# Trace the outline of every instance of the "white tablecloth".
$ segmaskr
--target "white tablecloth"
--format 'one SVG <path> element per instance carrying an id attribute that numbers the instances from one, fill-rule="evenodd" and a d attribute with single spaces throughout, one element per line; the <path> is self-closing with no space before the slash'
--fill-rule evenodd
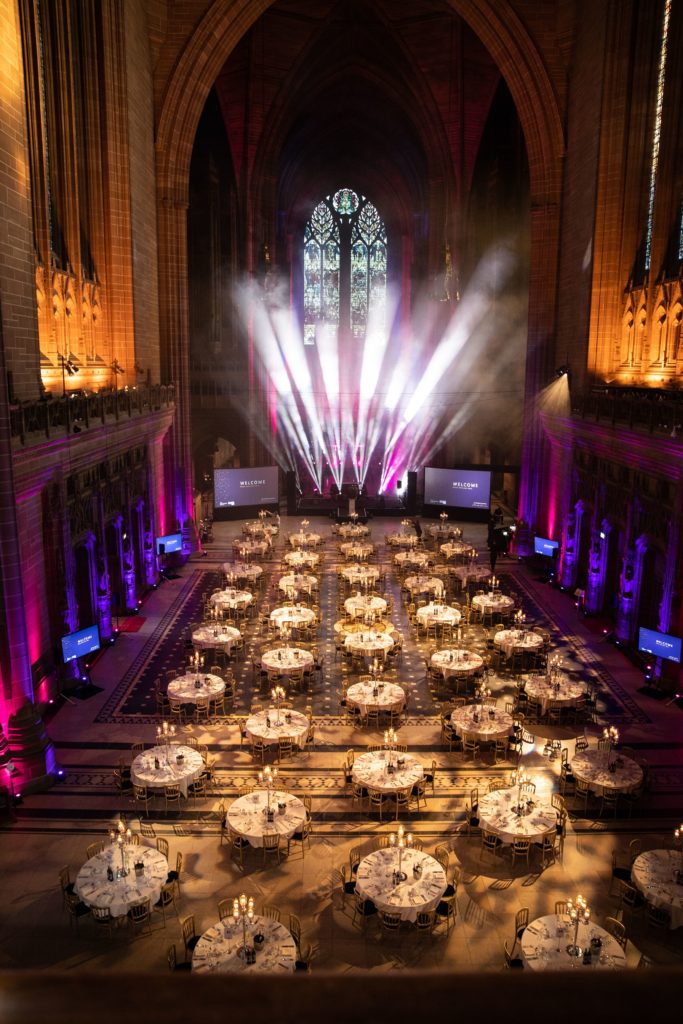
<path id="1" fill-rule="evenodd" d="M 448 558 L 452 558 L 458 556 L 469 558 L 474 556 L 477 552 L 471 546 L 462 542 L 457 541 L 453 542 L 448 542 L 440 545 L 440 552 Z"/>
<path id="2" fill-rule="evenodd" d="M 150 899 L 153 905 L 160 897 L 161 889 L 167 878 L 169 867 L 165 856 L 153 847 L 123 845 L 123 852 L 128 871 L 127 876 L 109 882 L 106 868 L 111 867 L 114 873 L 121 868 L 121 851 L 117 844 L 108 844 L 103 852 L 89 859 L 80 870 L 74 884 L 75 891 L 81 900 L 90 906 L 109 909 L 113 917 L 123 917 L 132 906 Z M 140 861 L 143 865 L 143 874 L 136 874 L 134 865 Z"/>
<path id="3" fill-rule="evenodd" d="M 370 543 L 360 543 L 356 541 L 349 541 L 340 545 L 340 550 L 343 556 L 348 559 L 354 558 L 362 561 L 370 556 L 374 551 L 374 545 Z"/>
<path id="4" fill-rule="evenodd" d="M 271 544 L 269 539 L 255 540 L 257 539 L 236 539 L 233 543 L 233 549 L 243 558 L 255 557 L 256 556 L 263 557 L 271 548 Z"/>
<path id="5" fill-rule="evenodd" d="M 492 741 L 510 734 L 513 723 L 512 716 L 495 708 L 483 707 L 477 704 L 470 704 L 455 709 L 451 714 L 451 722 L 459 735 L 467 734 L 483 741 Z M 492 716 L 489 711 L 495 712 Z"/>
<path id="6" fill-rule="evenodd" d="M 449 574 L 459 579 L 465 587 L 470 580 L 483 580 L 488 579 L 493 575 L 489 567 L 472 563 L 471 565 L 451 567 L 449 570 Z"/>
<path id="7" fill-rule="evenodd" d="M 343 620 L 337 620 L 334 625 L 334 632 L 347 635 L 367 631 L 368 627 L 364 621 L 360 620 L 351 621 Z M 393 623 L 382 620 L 373 622 L 372 629 L 376 632 L 385 632 L 391 635 L 396 634 L 396 629 Z"/>
<path id="8" fill-rule="evenodd" d="M 413 548 L 418 542 L 417 535 L 413 532 L 401 532 L 385 536 L 385 540 L 388 545 L 396 547 L 400 547 Z"/>
<path id="9" fill-rule="evenodd" d="M 232 588 L 228 588 L 212 595 L 210 599 L 210 605 L 218 607 L 226 607 L 231 609 L 244 608 L 251 604 L 253 599 L 252 595 L 249 591 Z"/>
<path id="10" fill-rule="evenodd" d="M 608 768 L 608 751 L 589 749 L 575 753 L 571 763 L 572 771 L 575 777 L 588 784 L 591 790 L 598 795 L 602 795 L 604 790 L 630 791 L 641 783 L 643 774 L 641 766 L 634 760 L 619 754 L 618 750 L 612 752 L 612 759 L 619 762 L 612 773 Z"/>
<path id="11" fill-rule="evenodd" d="M 461 616 L 460 612 L 447 605 L 430 603 L 417 609 L 416 616 L 419 622 L 426 626 L 435 623 L 444 623 L 452 625 L 457 625 L 460 621 Z"/>
<path id="12" fill-rule="evenodd" d="M 261 659 L 262 668 L 286 675 L 293 671 L 304 670 L 310 667 L 313 663 L 313 656 L 310 651 L 296 647 L 282 647 L 263 652 Z"/>
<path id="13" fill-rule="evenodd" d="M 559 676 L 557 680 L 558 685 L 557 689 L 545 676 L 533 675 L 526 681 L 525 692 L 532 700 L 540 702 L 542 713 L 545 714 L 551 704 L 561 706 L 571 706 L 581 699 L 585 692 L 586 686 L 580 681 L 575 681 L 564 675 Z"/>
<path id="14" fill-rule="evenodd" d="M 583 959 L 570 956 L 567 952 L 567 945 L 573 943 L 574 927 L 568 916 L 551 914 L 537 919 L 526 928 L 520 941 L 522 956 L 527 967 L 533 970 L 566 970 L 574 968 L 578 970 L 610 968 L 615 969 L 626 967 L 626 956 L 618 942 L 605 930 L 591 921 L 587 926 L 581 923 L 578 930 L 577 941 L 580 948 L 590 947 L 591 938 L 595 937 L 601 939 L 602 945 L 597 949 L 591 948 L 592 956 L 590 968 L 583 964 Z"/>
<path id="15" fill-rule="evenodd" d="M 495 633 L 494 638 L 494 644 L 501 649 L 507 658 L 510 658 L 514 650 L 520 650 L 530 653 L 540 650 L 544 644 L 544 640 L 541 635 L 531 631 L 520 629 L 504 629 Z"/>
<path id="16" fill-rule="evenodd" d="M 241 562 L 225 562 L 222 567 L 229 582 L 236 582 L 239 580 L 244 580 L 250 583 L 255 583 L 263 573 L 263 568 L 257 564 Z"/>
<path id="17" fill-rule="evenodd" d="M 249 716 L 246 720 L 245 727 L 247 735 L 250 739 L 258 738 L 268 745 L 275 744 L 282 738 L 291 738 L 298 745 L 302 745 L 308 733 L 310 726 L 309 719 L 299 711 L 281 709 L 279 713 L 279 722 L 277 710 L 273 707 L 258 712 Z"/>
<path id="18" fill-rule="evenodd" d="M 462 530 L 454 524 L 446 522 L 428 526 L 426 529 L 427 534 L 433 538 L 451 538 L 459 541 L 462 537 Z"/>
<path id="19" fill-rule="evenodd" d="M 632 864 L 631 873 L 633 883 L 642 894 L 648 903 L 669 913 L 671 918 L 671 928 L 675 929 L 683 926 L 683 885 L 679 885 L 675 880 L 676 870 L 683 872 L 683 857 L 680 850 L 661 849 L 646 851 L 640 854 Z"/>
<path id="20" fill-rule="evenodd" d="M 292 568 L 297 569 L 304 567 L 315 568 L 320 560 L 320 556 L 314 552 L 298 550 L 285 553 L 284 558 L 285 563 Z"/>
<path id="21" fill-rule="evenodd" d="M 363 716 L 368 709 L 375 710 L 387 710 L 391 708 L 402 709 L 405 703 L 405 691 L 395 683 L 379 680 L 377 687 L 373 682 L 367 681 L 357 683 L 348 687 L 346 696 L 347 702 L 359 707 Z"/>
<path id="22" fill-rule="evenodd" d="M 308 625 L 315 621 L 315 612 L 311 609 L 293 606 L 275 608 L 270 614 L 270 620 L 278 627 L 285 623 L 291 624 L 295 627 L 300 627 Z"/>
<path id="23" fill-rule="evenodd" d="M 270 798 L 270 804 L 273 811 L 273 822 L 268 821 L 267 815 L 268 795 L 266 789 L 258 789 L 235 800 L 228 809 L 227 818 L 229 825 L 250 843 L 252 847 L 259 848 L 263 846 L 264 835 L 278 834 L 286 839 L 291 838 L 296 831 L 301 831 L 306 818 L 306 808 L 299 798 L 280 790 L 272 790 Z M 280 813 L 279 804 L 284 804 L 284 813 Z"/>
<path id="24" fill-rule="evenodd" d="M 359 584 L 365 586 L 373 585 L 379 577 L 379 570 L 376 566 L 354 564 L 343 567 L 340 571 L 342 576 L 351 584 Z"/>
<path id="25" fill-rule="evenodd" d="M 252 923 L 247 925 L 247 943 L 253 948 L 253 935 L 261 933 L 265 940 L 261 949 L 256 951 L 255 963 L 248 965 L 239 954 L 243 945 L 243 925 L 241 919 L 236 922 L 231 916 L 212 926 L 199 938 L 192 957 L 192 971 L 198 973 L 218 973 L 247 971 L 254 972 L 291 972 L 295 970 L 297 955 L 296 945 L 289 931 L 280 922 L 256 915 Z"/>
<path id="26" fill-rule="evenodd" d="M 515 839 L 528 839 L 534 842 L 540 842 L 543 835 L 557 828 L 557 813 L 550 803 L 544 803 L 536 800 L 535 796 L 531 796 L 533 806 L 525 807 L 523 814 L 519 815 L 516 810 L 518 803 L 519 790 L 516 785 L 511 788 L 490 792 L 479 799 L 478 814 L 482 828 L 499 836 L 504 843 L 511 843 Z M 525 806 L 529 794 L 522 792 L 522 802 Z"/>
<path id="27" fill-rule="evenodd" d="M 361 596 L 348 597 L 344 604 L 345 611 L 350 615 L 363 615 L 369 613 L 380 616 L 386 612 L 387 608 L 387 604 L 386 600 L 377 596 Z"/>
<path id="28" fill-rule="evenodd" d="M 340 525 L 338 533 L 339 531 L 340 536 L 347 538 L 356 538 L 368 536 L 370 531 L 368 526 L 364 524 L 355 524 L 347 523 Z"/>
<path id="29" fill-rule="evenodd" d="M 472 606 L 482 612 L 504 612 L 508 611 L 514 607 L 514 602 L 512 598 L 497 592 L 489 592 L 482 594 L 477 594 L 472 599 Z"/>
<path id="30" fill-rule="evenodd" d="M 280 590 L 289 595 L 295 595 L 299 593 L 305 593 L 310 595 L 317 585 L 317 577 L 310 574 L 292 573 L 281 576 L 278 585 Z"/>
<path id="31" fill-rule="evenodd" d="M 459 649 L 447 648 L 434 653 L 431 658 L 431 666 L 445 676 L 459 674 L 473 674 L 483 667 L 483 658 L 475 652 Z"/>
<path id="32" fill-rule="evenodd" d="M 311 532 L 300 532 L 289 535 L 289 542 L 291 546 L 296 548 L 301 547 L 314 547 L 320 545 L 322 540 L 321 536 L 319 534 Z"/>
<path id="33" fill-rule="evenodd" d="M 394 641 L 388 633 L 375 630 L 361 630 L 363 631 L 348 634 L 344 642 L 347 650 L 360 655 L 371 657 L 384 653 L 393 647 Z"/>
<path id="34" fill-rule="evenodd" d="M 257 537 L 262 536 L 268 536 L 272 538 L 278 535 L 279 530 L 278 526 L 265 523 L 264 521 L 260 521 L 247 522 L 242 525 L 242 532 L 251 536 Z"/>
<path id="35" fill-rule="evenodd" d="M 405 588 L 413 595 L 425 593 L 431 593 L 438 597 L 442 595 L 444 591 L 444 584 L 442 580 L 437 577 L 423 574 L 407 576 L 404 581 Z"/>
<path id="36" fill-rule="evenodd" d="M 394 562 L 398 567 L 414 566 L 419 568 L 427 565 L 429 561 L 429 555 L 423 551 L 404 551 L 397 553 L 394 557 Z"/>
<path id="37" fill-rule="evenodd" d="M 194 703 L 197 697 L 201 698 L 208 697 L 212 700 L 225 692 L 225 682 L 218 676 L 210 674 L 200 673 L 199 678 L 193 673 L 185 675 L 180 676 L 170 682 L 167 689 L 168 695 L 189 703 Z M 199 687 L 195 684 L 199 681 Z"/>
<path id="38" fill-rule="evenodd" d="M 218 649 L 229 653 L 236 642 L 240 637 L 239 629 L 217 623 L 216 625 L 202 625 L 192 633 L 192 644 L 199 649 Z"/>
<path id="39" fill-rule="evenodd" d="M 183 795 L 187 796 L 189 784 L 199 778 L 205 767 L 201 754 L 195 748 L 172 743 L 168 746 L 162 745 L 153 747 L 137 755 L 131 764 L 131 779 L 134 784 L 155 789 L 162 789 L 168 785 L 178 785 Z M 155 768 L 155 758 L 159 759 L 159 768 Z M 182 757 L 181 762 L 176 761 L 178 756 Z"/>
<path id="40" fill-rule="evenodd" d="M 370 854 L 360 862 L 356 877 L 356 889 L 363 899 L 372 899 L 379 910 L 399 914 L 402 920 L 415 922 L 418 912 L 429 912 L 436 908 L 446 888 L 446 874 L 440 863 L 424 852 L 411 848 L 404 849 L 402 853 L 402 869 L 407 875 L 406 880 L 395 885 L 392 876 L 394 870 L 398 870 L 399 860 L 398 849 L 384 848 Z M 419 878 L 414 878 L 413 867 L 417 863 L 422 869 Z"/>
<path id="41" fill-rule="evenodd" d="M 387 793 L 392 793 L 412 787 L 424 777 L 423 765 L 412 755 L 405 753 L 391 752 L 391 761 L 394 766 L 394 773 L 388 773 L 389 751 L 383 750 L 364 753 L 356 757 L 352 769 L 352 777 L 354 782 L 367 788 Z M 396 764 L 399 758 L 404 762 L 401 767 Z"/>

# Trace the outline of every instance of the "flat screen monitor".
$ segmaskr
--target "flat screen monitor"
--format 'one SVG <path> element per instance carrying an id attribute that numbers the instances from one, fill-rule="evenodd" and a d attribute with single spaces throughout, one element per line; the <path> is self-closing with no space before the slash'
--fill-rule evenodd
<path id="1" fill-rule="evenodd" d="M 678 637 L 642 627 L 639 629 L 638 650 L 680 664 L 682 649 L 682 639 Z"/>
<path id="2" fill-rule="evenodd" d="M 459 509 L 467 509 L 488 510 L 490 505 L 491 471 L 467 468 L 446 469 L 426 467 L 424 482 L 424 503 Z"/>
<path id="3" fill-rule="evenodd" d="M 156 544 L 157 554 L 170 554 L 176 552 L 182 552 L 182 533 L 173 534 L 157 537 Z"/>
<path id="4" fill-rule="evenodd" d="M 535 536 L 534 539 L 534 554 L 541 555 L 553 558 L 556 555 L 559 548 L 559 542 L 546 538 Z"/>
<path id="5" fill-rule="evenodd" d="M 276 505 L 279 500 L 279 470 L 277 466 L 225 469 L 214 470 L 214 507 L 218 508 L 269 505 Z"/>
<path id="6" fill-rule="evenodd" d="M 100 642 L 99 629 L 96 624 L 67 635 L 61 638 L 63 659 L 65 663 L 75 659 L 84 657 L 100 649 Z"/>

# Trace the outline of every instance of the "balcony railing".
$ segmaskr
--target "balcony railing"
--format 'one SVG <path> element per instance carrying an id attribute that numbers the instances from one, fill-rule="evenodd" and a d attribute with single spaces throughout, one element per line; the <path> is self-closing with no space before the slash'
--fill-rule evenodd
<path id="1" fill-rule="evenodd" d="M 649 389 L 596 387 L 584 393 L 572 396 L 572 412 L 583 419 L 606 424 L 626 426 L 632 430 L 676 437 L 683 436 L 683 393 Z"/>
<path id="2" fill-rule="evenodd" d="M 39 438 L 50 438 L 77 433 L 93 427 L 150 413 L 173 405 L 175 400 L 175 386 L 158 384 L 113 390 L 104 390 L 97 393 L 71 392 L 59 398 L 51 398 L 12 405 L 10 409 L 11 435 L 23 445 Z"/>

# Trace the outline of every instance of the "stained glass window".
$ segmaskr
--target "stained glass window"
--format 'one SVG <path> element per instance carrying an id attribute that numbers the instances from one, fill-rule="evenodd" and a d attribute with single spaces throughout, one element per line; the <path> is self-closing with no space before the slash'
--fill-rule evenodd
<path id="1" fill-rule="evenodd" d="M 669 27 L 672 0 L 664 0 L 663 19 L 658 69 L 654 127 L 653 132 L 649 187 L 645 253 L 645 268 L 648 272 L 650 268 L 653 223 L 661 129 L 664 91 Z"/>
<path id="2" fill-rule="evenodd" d="M 387 240 L 385 226 L 375 206 L 365 197 L 348 188 L 342 188 L 318 203 L 305 229 L 304 238 L 304 344 L 315 344 L 316 325 L 323 323 L 350 329 L 354 337 L 364 338 L 370 310 L 379 324 L 383 323 L 386 298 L 387 270 Z M 348 296 L 344 309 L 340 307 L 340 295 Z M 347 289 L 342 286 L 343 280 L 349 283 Z"/>

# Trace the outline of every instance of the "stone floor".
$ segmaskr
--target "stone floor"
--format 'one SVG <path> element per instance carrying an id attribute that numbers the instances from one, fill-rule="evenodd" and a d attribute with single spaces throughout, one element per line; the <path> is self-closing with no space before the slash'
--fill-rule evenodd
<path id="1" fill-rule="evenodd" d="M 311 696 L 318 740 L 315 750 L 280 766 L 292 789 L 312 796 L 314 833 L 304 857 L 298 847 L 277 866 L 263 868 L 260 850 L 248 853 L 243 870 L 220 841 L 220 810 L 257 771 L 247 747 L 240 744 L 239 720 L 250 704 L 253 691 L 250 652 L 255 642 L 255 623 L 249 627 L 247 657 L 233 667 L 240 686 L 234 715 L 187 729 L 218 759 L 216 793 L 173 814 L 149 810 L 157 834 L 170 840 L 172 862 L 179 850 L 184 857 L 179 917 L 193 914 L 198 934 L 217 919 L 217 901 L 244 892 L 281 908 L 284 923 L 291 912 L 301 918 L 304 938 L 314 947 L 313 970 L 375 972 L 410 967 L 447 971 L 500 970 L 503 966 L 503 942 L 512 938 L 516 910 L 528 906 L 532 918 L 552 911 L 556 899 L 585 895 L 598 922 L 619 909 L 609 894 L 612 849 L 625 853 L 635 835 L 647 846 L 671 845 L 673 828 L 683 819 L 683 719 L 680 704 L 658 700 L 644 689 L 642 675 L 578 612 L 570 598 L 512 559 L 498 564 L 504 587 L 519 597 L 530 619 L 546 623 L 568 667 L 597 679 L 602 691 L 598 720 L 587 728 L 594 737 L 606 723 L 619 725 L 622 742 L 636 749 L 651 765 L 651 788 L 634 817 L 586 818 L 572 811 L 562 858 L 544 869 L 537 860 L 511 868 L 510 855 L 481 857 L 479 838 L 465 834 L 464 811 L 471 787 L 510 777 L 514 762 L 494 764 L 488 754 L 472 763 L 440 743 L 439 707 L 424 678 L 425 647 L 412 634 L 383 535 L 398 529 L 398 520 L 372 520 L 372 536 L 387 574 L 386 590 L 394 599 L 394 621 L 405 637 L 405 655 L 397 676 L 411 689 L 411 705 L 399 736 L 424 763 L 437 761 L 436 792 L 425 809 L 401 819 L 424 841 L 426 851 L 445 841 L 451 848 L 451 863 L 461 867 L 457 923 L 450 933 L 420 939 L 410 930 L 389 937 L 371 923 L 365 933 L 353 926 L 350 901 L 343 908 L 331 872 L 348 861 L 350 849 L 358 845 L 369 851 L 378 834 L 396 829 L 395 821 L 381 823 L 355 808 L 343 787 L 341 769 L 348 747 L 360 751 L 380 735 L 342 722 L 336 696 L 343 668 L 335 658 L 330 624 L 335 616 L 337 547 L 327 519 L 311 523 L 325 536 L 325 566 L 321 583 L 323 680 Z M 0 829 L 0 869 L 3 882 L 3 913 L 0 925 L 0 969 L 46 968 L 167 971 L 166 952 L 172 942 L 183 956 L 179 919 L 155 920 L 152 934 L 134 937 L 126 926 L 101 935 L 87 918 L 75 929 L 64 912 L 56 873 L 68 863 L 73 879 L 85 858 L 85 848 L 123 814 L 135 828 L 137 815 L 113 788 L 112 770 L 122 755 L 128 761 L 132 742 L 153 742 L 158 719 L 151 714 L 125 715 L 121 709 L 170 623 L 175 622 L 201 574 L 216 572 L 232 557 L 231 543 L 242 524 L 218 523 L 205 557 L 196 556 L 144 600 L 140 631 L 123 633 L 92 667 L 92 682 L 101 690 L 86 700 L 59 700 L 47 724 L 64 774 L 52 791 L 24 797 L 15 823 Z M 643 915 L 626 915 L 629 965 L 635 966 L 643 952 L 660 964 L 682 964 L 683 932 L 649 928 Z M 543 794 L 557 790 L 559 764 L 542 756 L 548 729 L 537 728 L 535 744 L 524 747 L 524 764 Z M 283 520 L 259 601 L 268 602 L 279 575 L 286 533 L 299 523 Z M 512 678 L 502 670 L 493 681 L 494 694 L 503 698 L 512 693 Z M 483 529 L 467 524 L 464 535 L 485 555 Z M 561 739 L 573 753 L 573 738 Z"/>

